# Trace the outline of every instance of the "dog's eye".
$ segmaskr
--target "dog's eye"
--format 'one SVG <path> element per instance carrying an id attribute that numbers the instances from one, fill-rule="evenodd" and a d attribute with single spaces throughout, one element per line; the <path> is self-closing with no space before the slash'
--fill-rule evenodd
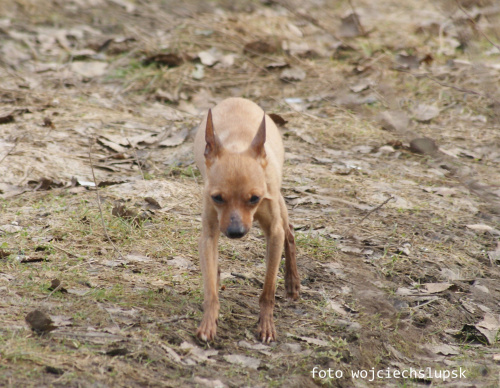
<path id="1" fill-rule="evenodd" d="M 249 199 L 250 204 L 256 204 L 260 201 L 260 197 L 255 195 L 253 195 L 250 199 L 250 201 Z"/>
<path id="2" fill-rule="evenodd" d="M 215 203 L 220 204 L 224 203 L 224 200 L 220 194 L 218 195 L 213 195 L 212 198 Z"/>

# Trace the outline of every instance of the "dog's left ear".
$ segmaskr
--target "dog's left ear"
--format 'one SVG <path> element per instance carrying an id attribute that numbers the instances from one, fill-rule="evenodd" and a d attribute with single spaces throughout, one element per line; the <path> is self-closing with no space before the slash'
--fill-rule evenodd
<path id="1" fill-rule="evenodd" d="M 263 119 L 255 136 L 248 150 L 257 158 L 261 158 L 264 162 L 266 155 L 265 149 L 264 145 L 266 140 L 266 125 L 265 118 L 266 120 L 265 113 Z"/>

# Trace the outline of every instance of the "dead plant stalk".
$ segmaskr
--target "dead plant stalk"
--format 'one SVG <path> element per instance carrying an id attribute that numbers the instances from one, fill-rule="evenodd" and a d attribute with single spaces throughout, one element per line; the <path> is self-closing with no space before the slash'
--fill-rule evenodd
<path id="1" fill-rule="evenodd" d="M 95 141 L 95 137 L 90 140 L 89 151 L 89 160 L 91 169 L 97 197 L 98 208 L 100 213 L 100 217 L 103 229 L 106 236 L 109 242 L 117 253 L 120 258 L 124 259 L 123 255 L 111 239 L 107 231 L 104 220 L 98 186 L 95 175 L 93 163 L 92 158 L 92 145 Z"/>

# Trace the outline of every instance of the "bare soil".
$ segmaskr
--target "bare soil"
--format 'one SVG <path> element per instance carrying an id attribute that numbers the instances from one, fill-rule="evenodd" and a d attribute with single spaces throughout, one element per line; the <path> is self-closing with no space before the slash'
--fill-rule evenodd
<path id="1" fill-rule="evenodd" d="M 0 385 L 16 387 L 182 387 L 437 386 L 497 387 L 500 383 L 500 352 L 497 336 L 500 325 L 500 6 L 494 0 L 424 1 L 191 1 L 74 0 L 70 1 L 0 0 Z M 197 242 L 200 232 L 201 178 L 193 163 L 192 137 L 204 111 L 229 95 L 253 99 L 280 122 L 286 150 L 283 190 L 295 230 L 302 287 L 301 300 L 292 303 L 285 300 L 283 272 L 279 274 L 275 315 L 279 341 L 263 346 L 255 339 L 259 296 L 265 271 L 263 235 L 256 226 L 243 241 L 220 240 L 221 310 L 217 340 L 202 344 L 193 336 L 202 316 L 202 297 Z M 366 377 L 352 377 L 357 371 L 367 371 Z M 420 375 L 408 375 L 410 370 L 425 371 Z"/>

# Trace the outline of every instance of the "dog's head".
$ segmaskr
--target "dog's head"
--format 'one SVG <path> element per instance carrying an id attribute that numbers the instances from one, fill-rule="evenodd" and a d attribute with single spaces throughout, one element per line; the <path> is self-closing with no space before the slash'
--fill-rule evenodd
<path id="1" fill-rule="evenodd" d="M 251 227 L 254 215 L 258 207 L 267 196 L 267 189 L 265 173 L 265 168 L 267 164 L 266 155 L 264 146 L 266 137 L 265 115 L 253 140 L 248 149 L 241 153 L 230 152 L 225 150 L 214 129 L 211 112 L 209 109 L 206 128 L 206 136 L 205 161 L 207 169 L 207 189 L 212 203 L 217 213 L 221 232 L 230 238 L 240 238 L 247 234 Z"/>

